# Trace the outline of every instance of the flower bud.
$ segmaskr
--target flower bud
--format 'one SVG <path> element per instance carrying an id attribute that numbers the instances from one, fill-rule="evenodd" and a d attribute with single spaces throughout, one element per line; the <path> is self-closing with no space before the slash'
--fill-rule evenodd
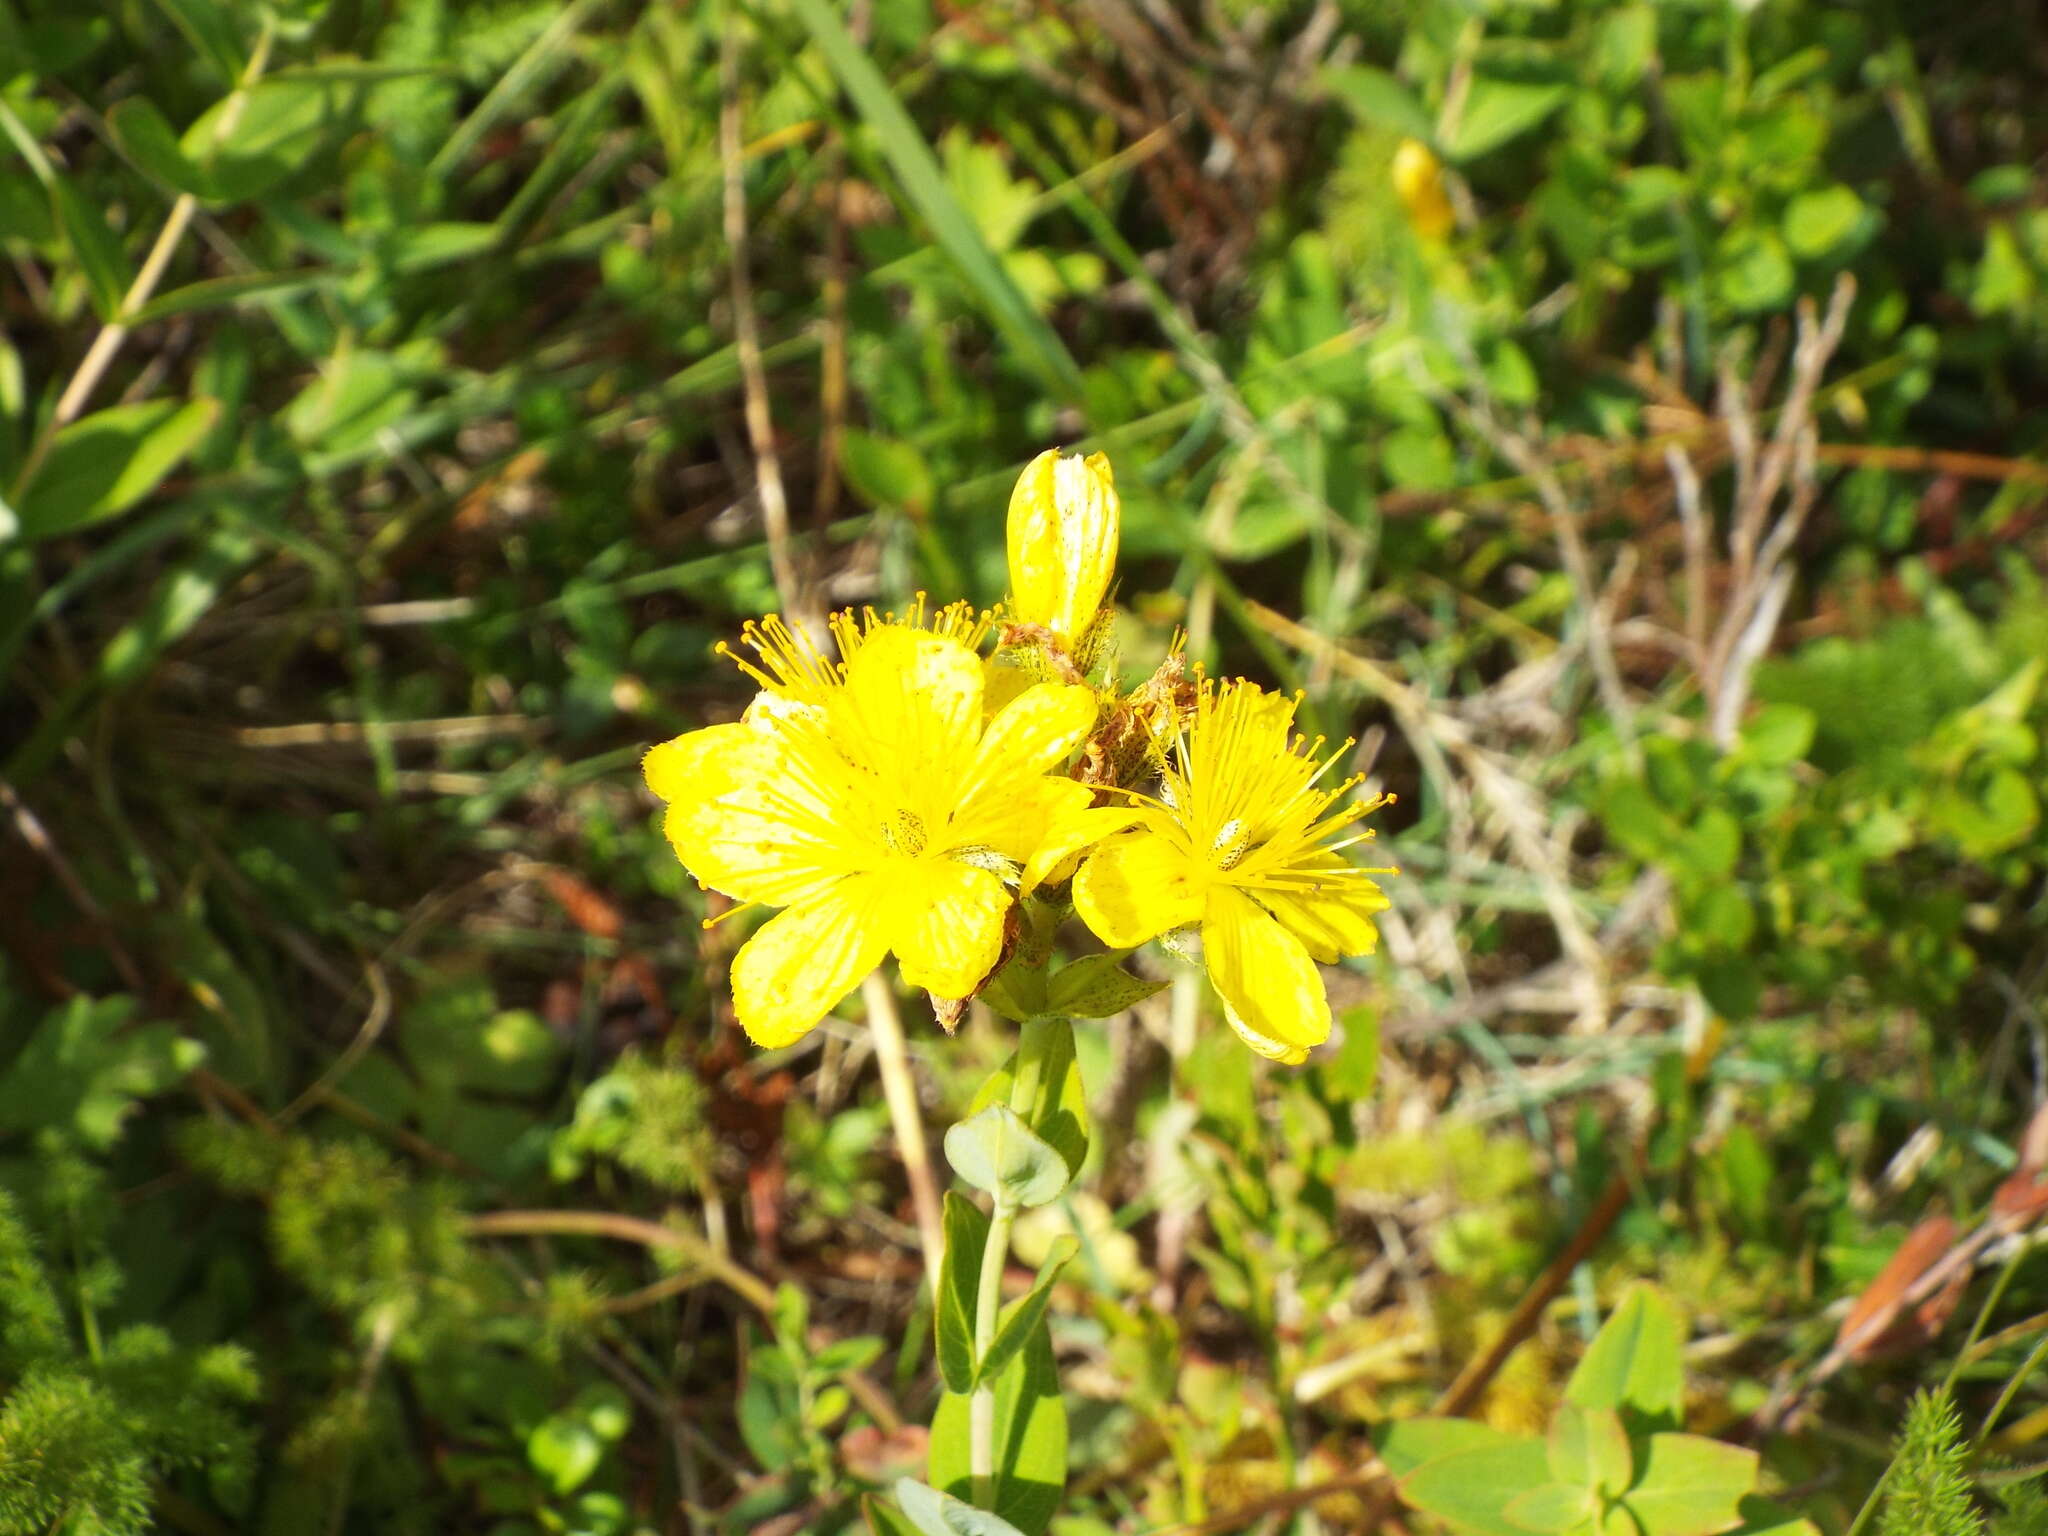
<path id="1" fill-rule="evenodd" d="M 1099 611 L 1112 578 L 1119 542 L 1120 507 L 1108 458 L 1103 454 L 1062 456 L 1050 449 L 1026 465 L 1009 504 L 1007 532 L 1013 620 L 1018 623 L 1042 625 L 1071 644 L 1078 642 Z"/>
<path id="2" fill-rule="evenodd" d="M 1426 145 L 1415 139 L 1404 139 L 1395 150 L 1391 168 L 1393 187 L 1417 236 L 1428 242 L 1442 241 L 1454 226 L 1454 214 L 1445 192 L 1442 170 L 1438 159 Z"/>

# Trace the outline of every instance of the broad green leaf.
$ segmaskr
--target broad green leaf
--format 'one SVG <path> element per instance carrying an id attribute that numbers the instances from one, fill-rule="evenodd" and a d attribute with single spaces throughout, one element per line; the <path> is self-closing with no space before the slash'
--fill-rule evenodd
<path id="1" fill-rule="evenodd" d="M 1662 1292 L 1644 1283 L 1632 1286 L 1596 1336 L 1567 1384 L 1566 1400 L 1582 1408 L 1630 1413 L 1649 1428 L 1675 1427 L 1679 1422 L 1683 1395 L 1682 1354 L 1684 1323 L 1674 1303 Z"/>
<path id="2" fill-rule="evenodd" d="M 1763 706 L 1741 729 L 1741 747 L 1743 755 L 1756 762 L 1774 766 L 1783 766 L 1803 759 L 1811 747 L 1817 730 L 1817 718 L 1811 710 L 1797 704 L 1774 703 Z"/>
<path id="3" fill-rule="evenodd" d="M 583 1484 L 597 1469 L 603 1457 L 603 1444 L 592 1428 L 582 1419 L 565 1415 L 553 1415 L 541 1421 L 530 1434 L 527 1441 L 527 1459 L 558 1494 L 567 1494 Z"/>
<path id="4" fill-rule="evenodd" d="M 1503 1512 L 1507 1520 L 1516 1527 L 1545 1536 L 1557 1536 L 1587 1523 L 1599 1508 L 1599 1500 L 1589 1487 L 1553 1481 L 1528 1489 L 1509 1500 Z"/>
<path id="5" fill-rule="evenodd" d="M 1559 1482 L 1613 1497 L 1628 1488 L 1633 1479 L 1633 1457 L 1627 1434 L 1618 1414 L 1610 1410 L 1586 1409 L 1568 1401 L 1560 1406 L 1547 1438 L 1547 1454 L 1550 1471 Z"/>
<path id="6" fill-rule="evenodd" d="M 74 1135 L 91 1148 L 105 1150 L 119 1140 L 122 1123 L 140 1100 L 170 1089 L 203 1061 L 205 1049 L 167 1024 L 133 1027 L 134 1002 L 126 997 L 94 999 L 80 995 L 47 1014 L 0 1078 L 0 1138 L 51 1128 Z"/>
<path id="7" fill-rule="evenodd" d="M 1790 201 L 1783 217 L 1783 234 L 1792 254 L 1805 261 L 1845 252 L 1856 236 L 1866 230 L 1870 212 L 1857 194 L 1846 186 L 1836 185 L 1802 193 Z"/>
<path id="8" fill-rule="evenodd" d="M 1430 1459 L 1398 1481 L 1397 1490 L 1402 1499 L 1415 1508 L 1438 1517 L 1475 1536 L 1529 1536 L 1529 1528 L 1509 1519 L 1507 1507 L 1527 1492 L 1552 1482 L 1542 1440 L 1510 1437 L 1505 1444 L 1481 1445 Z"/>
<path id="9" fill-rule="evenodd" d="M 347 85 L 324 79 L 276 77 L 230 93 L 198 118 L 182 135 L 181 150 L 211 182 L 213 201 L 244 201 L 259 197 L 305 166 L 351 114 L 348 106 L 354 93 Z"/>
<path id="10" fill-rule="evenodd" d="M 824 0 L 792 0 L 792 6 L 863 118 L 867 121 L 911 203 L 929 226 L 933 236 L 981 300 L 990 320 L 1059 399 L 1079 403 L 1085 395 L 1081 374 L 1058 335 L 1026 299 L 954 195 L 933 152 L 890 85 L 851 34 L 836 8 Z"/>
<path id="11" fill-rule="evenodd" d="M 935 1347 L 942 1378 L 950 1391 L 970 1391 L 976 1374 L 974 1327 L 979 1279 L 991 1220 L 970 1200 L 950 1189 L 944 1196 L 944 1251 L 941 1264 L 939 1292 L 934 1309 Z"/>
<path id="12" fill-rule="evenodd" d="M 1483 1448 L 1499 1448 L 1521 1444 L 1525 1439 L 1472 1419 L 1435 1417 L 1396 1420 L 1383 1430 L 1376 1446 L 1380 1459 L 1394 1477 L 1401 1478 L 1424 1464 L 1448 1455 Z"/>
<path id="13" fill-rule="evenodd" d="M 1062 1192 L 1072 1177 L 1066 1160 L 1005 1104 L 994 1104 L 949 1129 L 943 1142 L 949 1163 L 965 1182 L 994 1196 L 1000 1203 L 1022 1208 L 1046 1204 Z"/>
<path id="14" fill-rule="evenodd" d="M 1024 1536 L 1015 1526 L 996 1515 L 979 1509 L 909 1478 L 902 1478 L 895 1485 L 895 1494 L 903 1514 L 921 1536 Z"/>
<path id="15" fill-rule="evenodd" d="M 1427 111 L 1409 88 L 1384 70 L 1361 65 L 1326 71 L 1321 80 L 1327 90 L 1367 122 L 1433 146 L 1435 139 L 1435 126 Z"/>
<path id="16" fill-rule="evenodd" d="M 1650 1435 L 1642 1447 L 1640 1475 L 1623 1500 L 1647 1536 L 1712 1536 L 1736 1529 L 1743 1521 L 1741 1502 L 1755 1489 L 1759 1460 L 1756 1452 L 1694 1435 L 1663 1433 Z"/>
<path id="17" fill-rule="evenodd" d="M 1796 276 L 1784 243 L 1774 230 L 1738 227 L 1716 249 L 1715 288 L 1723 302 L 1740 313 L 1757 313 L 1781 309 L 1791 298 Z"/>
<path id="18" fill-rule="evenodd" d="M 133 276 L 118 240 L 97 208 L 90 205 L 61 175 L 53 174 L 48 184 L 54 214 L 85 277 L 95 309 L 102 320 L 115 319 Z"/>
<path id="19" fill-rule="evenodd" d="M 1162 990 L 1167 982 L 1143 980 L 1122 969 L 1115 956 L 1094 954 L 1069 963 L 1051 978 L 1048 995 L 1048 1010 L 1069 1018 L 1100 1019 L 1120 1013 Z"/>
<path id="20" fill-rule="evenodd" d="M 995 1379 L 1040 1328 L 1053 1288 L 1061 1273 L 1079 1251 L 1079 1240 L 1068 1233 L 1056 1238 L 1030 1291 L 1005 1309 L 986 1356 L 974 1365 L 976 1382 Z"/>
<path id="21" fill-rule="evenodd" d="M 861 1495 L 861 1509 L 870 1536 L 921 1536 L 919 1529 L 898 1509 L 872 1493 Z"/>
<path id="22" fill-rule="evenodd" d="M 1023 1115 L 1032 1132 L 1057 1151 L 1072 1177 L 1078 1177 L 1087 1153 L 1090 1133 L 1084 1084 L 1075 1053 L 1072 1026 L 1065 1018 L 1037 1016 L 1024 1021 L 1026 1036 L 1040 1056 L 1038 1087 Z M 983 1082 L 970 1105 L 970 1117 L 992 1105 L 1012 1101 L 1018 1057 L 1014 1054 L 1000 1069 Z"/>
<path id="23" fill-rule="evenodd" d="M 122 149 L 144 173 L 176 191 L 210 199 L 217 195 L 213 179 L 187 156 L 174 130 L 151 99 L 135 95 L 124 100 L 110 110 L 106 121 Z"/>
<path id="24" fill-rule="evenodd" d="M 1473 79 L 1464 107 L 1445 144 L 1448 159 L 1463 164 L 1479 157 L 1538 126 L 1567 99 L 1568 86 L 1552 82 L 1526 82 L 1478 76 Z"/>
<path id="25" fill-rule="evenodd" d="M 1032 1339 L 997 1379 L 994 1387 L 997 1459 L 996 1512 L 1027 1536 L 1042 1536 L 1058 1507 L 1064 1491 L 1067 1461 L 1067 1422 L 1050 1342 L 1042 1332 Z M 969 1395 L 948 1392 L 943 1396 L 932 1422 L 929 1483 L 957 1498 L 971 1497 Z"/>
<path id="26" fill-rule="evenodd" d="M 922 453 L 911 443 L 850 428 L 842 432 L 839 461 L 853 490 L 869 505 L 894 509 L 921 518 L 931 510 L 935 495 L 935 479 Z"/>
<path id="27" fill-rule="evenodd" d="M 33 541 L 69 533 L 125 512 L 149 495 L 206 434 L 220 414 L 217 401 L 203 399 L 186 402 L 158 400 L 113 407 L 78 420 L 58 433 L 43 465 L 16 506 L 23 538 Z"/>
<path id="28" fill-rule="evenodd" d="M 1741 1501 L 1742 1526 L 1733 1536 L 1821 1536 L 1819 1529 L 1811 1520 L 1793 1515 L 1768 1499 L 1752 1494 Z"/>

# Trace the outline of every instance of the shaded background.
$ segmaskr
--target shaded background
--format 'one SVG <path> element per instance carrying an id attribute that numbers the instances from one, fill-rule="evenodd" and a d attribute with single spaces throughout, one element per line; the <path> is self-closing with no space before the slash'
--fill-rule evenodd
<path id="1" fill-rule="evenodd" d="M 1086 1277 L 1054 1309 L 1075 1432 L 1072 1536 L 1212 1518 L 1364 1467 L 1372 1425 L 1425 1407 L 1589 1217 L 1614 1225 L 1478 1406 L 1505 1427 L 1539 1425 L 1601 1308 L 1629 1276 L 1658 1278 L 1694 1313 L 1697 1427 L 1760 1447 L 1786 1500 L 1838 1525 L 1875 1474 L 1910 1389 L 1948 1371 L 1957 1290 L 1830 1353 L 1852 1297 L 1866 1324 L 1944 1253 L 1967 1275 L 1991 1191 L 2030 1215 L 2048 941 L 2041 806 L 2048 472 L 2041 467 L 2048 29 L 2038 7 L 1404 0 L 704 4 L 0 0 L 0 838 L 0 1530 L 180 1530 L 835 1531 L 919 1446 L 934 1389 L 913 1234 L 858 1011 L 771 1059 L 738 1039 L 720 981 L 730 943 L 657 836 L 635 766 L 648 743 L 737 710 L 746 692 L 711 647 L 748 615 L 1002 593 L 1004 498 L 1022 462 L 1052 442 L 1108 451 L 1124 494 L 1123 648 L 1139 671 L 1183 628 L 1195 657 L 1309 693 L 1304 715 L 1401 800 L 1380 822 L 1403 872 L 1380 956 L 1331 976 L 1341 1038 L 1298 1074 L 1255 1068 L 1192 981 L 1082 1036 L 1100 1129 Z M 1004 1046 L 986 1018 L 948 1046 L 906 998 L 932 1115 L 951 1115 Z M 2015 1333 L 1962 1372 L 1965 1407 L 1984 1407 L 2033 1341 Z M 1997 1326 L 2048 1307 L 2048 1279 L 2020 1266 Z M 532 1236 L 538 1209 L 619 1217 L 597 1235 Z M 2026 1391 L 2000 1448 L 2031 1461 L 2040 1394 Z M 1869 1293 L 1903 1235 L 1933 1209 L 1954 1215 Z M 1293 1529 L 1358 1529 L 1361 1505 L 1328 1499 Z"/>

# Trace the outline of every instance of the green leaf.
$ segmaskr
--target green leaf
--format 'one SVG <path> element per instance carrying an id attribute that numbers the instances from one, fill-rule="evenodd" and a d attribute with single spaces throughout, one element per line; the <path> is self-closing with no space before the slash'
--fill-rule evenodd
<path id="1" fill-rule="evenodd" d="M 1723 301 L 1739 313 L 1754 313 L 1780 309 L 1790 300 L 1796 276 L 1784 243 L 1774 231 L 1752 228 L 1737 228 L 1717 248 L 1716 290 Z"/>
<path id="2" fill-rule="evenodd" d="M 1067 1456 L 1067 1423 L 1050 1343 L 1042 1331 L 1030 1341 L 994 1383 L 997 1474 L 995 1512 L 1028 1536 L 1041 1536 L 1057 1510 L 1065 1487 Z M 929 1466 L 929 1483 L 959 1499 L 971 1496 L 969 1413 L 969 1395 L 946 1392 L 933 1418 Z"/>
<path id="3" fill-rule="evenodd" d="M 991 1221 L 972 1201 L 950 1189 L 944 1196 L 944 1251 L 941 1264 L 939 1292 L 934 1309 L 935 1346 L 941 1375 L 949 1391 L 969 1392 L 976 1376 L 974 1326 L 979 1279 Z"/>
<path id="4" fill-rule="evenodd" d="M 1088 956 L 1068 964 L 1053 976 L 1048 991 L 1048 1011 L 1070 1018 L 1101 1019 L 1120 1013 L 1162 990 L 1167 982 L 1142 980 L 1123 970 L 1115 957 L 1104 954 Z"/>
<path id="5" fill-rule="evenodd" d="M 1024 1536 L 1016 1527 L 999 1517 L 908 1478 L 897 1481 L 895 1493 L 903 1514 L 921 1536 Z"/>
<path id="6" fill-rule="evenodd" d="M 85 277 L 95 309 L 102 320 L 114 320 L 133 277 L 118 240 L 97 208 L 88 205 L 70 184 L 60 176 L 52 175 L 48 183 L 54 214 Z"/>
<path id="7" fill-rule="evenodd" d="M 1650 1435 L 1643 1447 L 1641 1476 L 1623 1500 L 1647 1536 L 1711 1536 L 1734 1529 L 1742 1523 L 1741 1501 L 1755 1489 L 1759 1462 L 1757 1452 L 1694 1435 L 1663 1433 Z"/>
<path id="8" fill-rule="evenodd" d="M 1561 1405 L 1550 1429 L 1546 1447 L 1549 1468 L 1558 1481 L 1608 1497 L 1617 1496 L 1630 1486 L 1634 1476 L 1633 1459 L 1627 1433 L 1617 1413 L 1601 1409 L 1587 1409 L 1569 1402 Z"/>
<path id="9" fill-rule="evenodd" d="M 337 286 L 348 274 L 328 269 L 311 268 L 301 271 L 245 273 L 198 281 L 167 292 L 141 307 L 132 317 L 132 324 L 139 325 L 176 315 L 236 306 L 245 302 L 286 298 L 320 288 Z"/>
<path id="10" fill-rule="evenodd" d="M 1532 1438 L 1507 1437 L 1506 1443 L 1477 1446 L 1430 1459 L 1398 1481 L 1396 1490 L 1405 1502 L 1477 1536 L 1528 1536 L 1528 1528 L 1509 1518 L 1507 1508 L 1521 1495 L 1552 1482 L 1543 1441 Z"/>
<path id="11" fill-rule="evenodd" d="M 876 1495 L 869 1493 L 861 1496 L 861 1508 L 870 1536 L 921 1536 L 919 1529 L 898 1509 L 886 1503 Z"/>
<path id="12" fill-rule="evenodd" d="M 1526 1439 L 1474 1420 L 1460 1418 L 1426 1417 L 1394 1421 L 1383 1430 L 1376 1444 L 1379 1458 L 1397 1480 L 1424 1464 L 1449 1455 L 1481 1448 L 1498 1448 L 1520 1444 Z"/>
<path id="13" fill-rule="evenodd" d="M 1865 231 L 1871 215 L 1863 201 L 1847 186 L 1836 185 L 1801 193 L 1787 205 L 1782 226 L 1786 243 L 1794 255 L 1806 261 L 1846 252 L 1858 234 Z"/>
<path id="14" fill-rule="evenodd" d="M 935 496 L 935 479 L 922 453 L 909 442 L 883 437 L 849 427 L 841 434 L 840 463 L 852 488 L 869 505 L 897 510 L 920 519 L 930 512 Z"/>
<path id="15" fill-rule="evenodd" d="M 1037 1015 L 1021 1021 L 1039 1059 L 1038 1090 L 1023 1114 L 1029 1129 L 1058 1152 L 1073 1177 L 1078 1177 L 1087 1153 L 1090 1137 L 1085 1088 L 1075 1053 L 1072 1026 L 1065 1018 Z M 1013 1096 L 1018 1054 L 1014 1055 L 978 1089 L 969 1109 L 970 1117 L 997 1103 L 1008 1103 Z"/>
<path id="16" fill-rule="evenodd" d="M 1547 1536 L 1565 1532 L 1588 1522 L 1598 1509 L 1600 1503 L 1592 1490 L 1584 1486 L 1556 1482 L 1542 1484 L 1524 1491 L 1508 1501 L 1503 1511 L 1505 1518 L 1516 1527 Z"/>
<path id="17" fill-rule="evenodd" d="M 997 1377 L 1040 1328 L 1053 1288 L 1061 1273 L 1079 1251 L 1079 1240 L 1070 1234 L 1063 1234 L 1055 1239 L 1030 1291 L 1005 1309 L 987 1353 L 974 1367 L 975 1384 Z"/>
<path id="18" fill-rule="evenodd" d="M 1763 706 L 1740 730 L 1741 750 L 1749 760 L 1772 766 L 1784 766 L 1802 760 L 1810 749 L 1817 730 L 1817 718 L 1811 709 L 1792 703 L 1774 703 Z"/>
<path id="19" fill-rule="evenodd" d="M 135 96 L 123 100 L 110 110 L 106 121 L 120 147 L 146 175 L 180 193 L 189 193 L 205 199 L 218 195 L 213 179 L 187 156 L 175 131 L 149 97 Z"/>
<path id="20" fill-rule="evenodd" d="M 602 1458 L 603 1445 L 596 1433 L 580 1418 L 555 1415 L 543 1420 L 528 1436 L 527 1451 L 529 1462 L 546 1479 L 557 1494 L 567 1494 L 585 1482 L 596 1470 Z"/>
<path id="21" fill-rule="evenodd" d="M 1654 1286 L 1634 1284 L 1596 1336 L 1567 1385 L 1565 1400 L 1582 1408 L 1632 1413 L 1650 1427 L 1675 1427 L 1679 1422 L 1683 1392 L 1681 1354 L 1684 1336 L 1684 1322 L 1674 1303 Z"/>
<path id="22" fill-rule="evenodd" d="M 113 407 L 78 420 L 58 433 L 43 464 L 17 505 L 23 539 L 33 541 L 69 533 L 125 512 L 153 492 L 170 471 L 199 444 L 219 416 L 218 402 L 203 399 L 186 402 L 158 400 Z"/>
<path id="23" fill-rule="evenodd" d="M 1362 65 L 1326 71 L 1321 80 L 1325 88 L 1366 122 L 1433 146 L 1435 141 L 1435 125 L 1420 101 L 1406 85 L 1384 70 Z"/>
<path id="24" fill-rule="evenodd" d="M 214 201 L 244 201 L 259 197 L 305 166 L 350 117 L 349 104 L 356 92 L 346 83 L 329 79 L 278 76 L 232 92 L 200 116 L 184 133 L 180 146 L 187 157 L 209 180 Z"/>
<path id="25" fill-rule="evenodd" d="M 1086 395 L 1081 374 L 1058 335 L 1026 299 L 950 189 L 934 153 L 895 94 L 828 0 L 791 0 L 794 9 L 863 118 L 867 121 L 905 192 L 939 243 L 981 300 L 989 318 L 1028 366 L 1037 372 L 1060 400 L 1079 403 Z"/>
<path id="26" fill-rule="evenodd" d="M 1568 86 L 1553 82 L 1526 82 L 1478 76 L 1474 78 L 1462 112 L 1445 145 L 1448 159 L 1463 164 L 1479 157 L 1538 126 L 1568 98 Z"/>
<path id="27" fill-rule="evenodd" d="M 199 54 L 206 59 L 222 82 L 234 82 L 245 69 L 244 51 L 229 10 L 215 0 L 155 0 L 158 7 L 167 13 Z"/>
<path id="28" fill-rule="evenodd" d="M 126 997 L 95 999 L 80 995 L 45 1016 L 27 1044 L 0 1075 L 0 1135 L 48 1128 L 71 1132 L 91 1148 L 104 1150 L 119 1141 L 122 1123 L 140 1100 L 169 1090 L 204 1061 L 205 1049 L 167 1024 L 132 1027 L 134 1002 Z"/>
<path id="29" fill-rule="evenodd" d="M 1058 1197 L 1070 1181 L 1072 1171 L 1061 1155 L 1005 1104 L 994 1104 L 947 1130 L 944 1145 L 949 1164 L 967 1183 L 992 1195 L 1001 1204 L 1019 1208 L 1043 1205 Z"/>

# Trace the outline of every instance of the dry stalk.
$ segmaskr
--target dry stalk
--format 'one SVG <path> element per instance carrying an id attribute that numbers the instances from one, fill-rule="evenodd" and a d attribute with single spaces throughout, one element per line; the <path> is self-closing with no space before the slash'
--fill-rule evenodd
<path id="1" fill-rule="evenodd" d="M 749 238 L 744 184 L 741 109 L 739 86 L 739 28 L 730 18 L 724 28 L 721 53 L 720 145 L 724 187 L 724 230 L 731 257 L 730 283 L 736 349 L 742 374 L 745 420 L 755 463 L 756 485 L 773 577 L 784 613 L 813 635 L 822 638 L 822 617 L 812 613 L 799 574 L 792 542 L 787 496 L 774 430 L 749 271 Z"/>

